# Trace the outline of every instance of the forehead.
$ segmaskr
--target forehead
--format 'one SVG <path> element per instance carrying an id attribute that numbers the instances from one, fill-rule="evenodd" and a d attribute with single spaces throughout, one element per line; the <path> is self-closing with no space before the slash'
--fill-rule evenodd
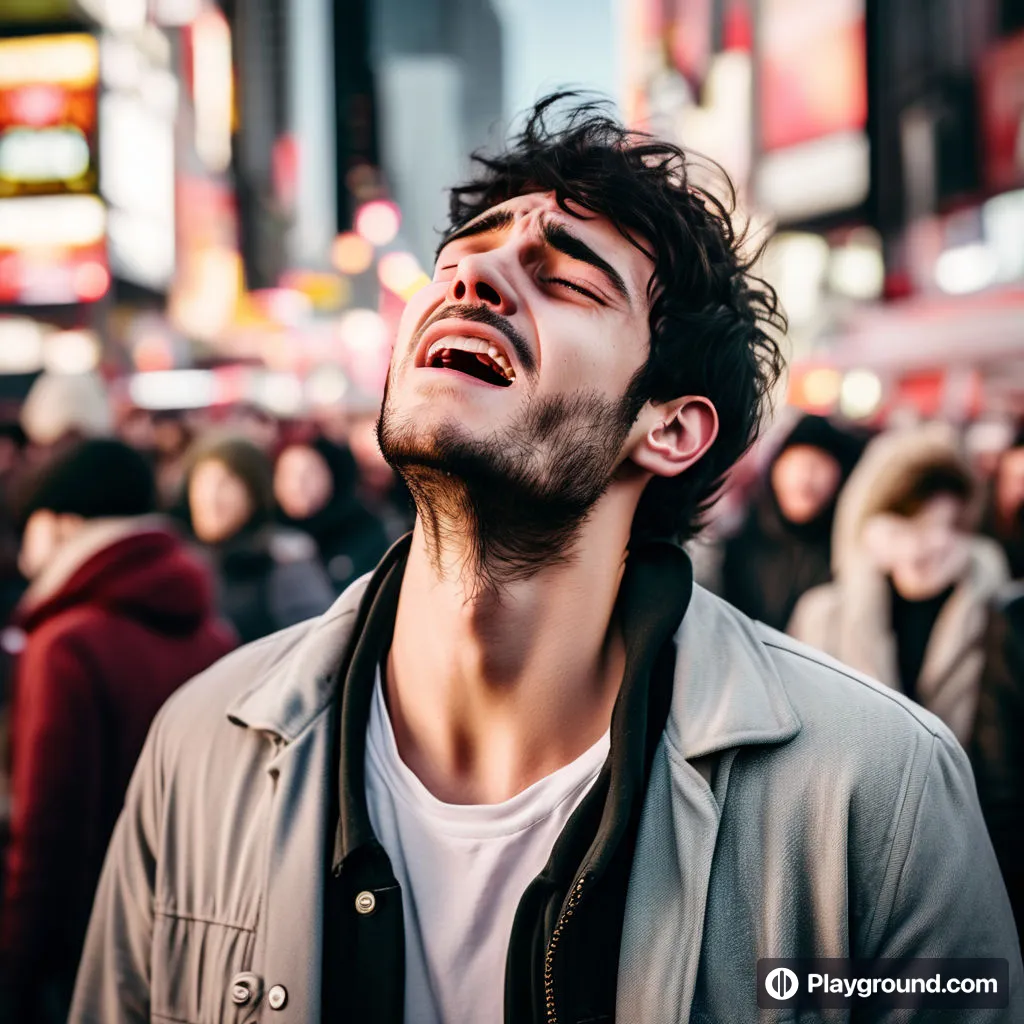
<path id="1" fill-rule="evenodd" d="M 512 213 L 514 226 L 525 220 L 531 229 L 536 230 L 544 221 L 560 223 L 590 246 L 600 255 L 612 263 L 626 281 L 632 295 L 642 299 L 646 296 L 648 283 L 654 270 L 653 260 L 642 250 L 650 248 L 641 238 L 626 235 L 606 217 L 568 201 L 564 210 L 553 192 L 543 193 L 530 193 L 512 198 L 488 208 L 463 225 L 458 230 L 498 212 Z M 507 228 L 502 234 L 511 234 Z"/>

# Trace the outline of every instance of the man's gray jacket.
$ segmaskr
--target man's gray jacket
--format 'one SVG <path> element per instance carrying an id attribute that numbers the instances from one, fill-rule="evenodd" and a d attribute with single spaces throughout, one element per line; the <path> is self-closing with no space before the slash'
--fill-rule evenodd
<path id="1" fill-rule="evenodd" d="M 1024 991 L 1017 935 L 964 752 L 940 720 L 891 691 L 751 620 L 697 586 L 678 633 L 673 703 L 651 770 L 627 895 L 617 991 L 618 1024 L 797 1020 L 791 1011 L 759 1011 L 755 976 L 759 957 L 998 957 L 1010 960 L 1009 1009 L 973 1012 L 960 1020 L 1024 1022 Z M 94 907 L 70 1019 L 73 1024 L 153 1021 L 185 1024 L 314 1023 L 320 1019 L 322 925 L 329 778 L 336 770 L 329 740 L 336 671 L 349 644 L 364 579 L 353 585 L 324 616 L 257 642 L 227 657 L 172 697 L 153 725 L 113 838 Z M 834 1010 L 824 1020 L 866 1020 L 846 1010 Z"/>

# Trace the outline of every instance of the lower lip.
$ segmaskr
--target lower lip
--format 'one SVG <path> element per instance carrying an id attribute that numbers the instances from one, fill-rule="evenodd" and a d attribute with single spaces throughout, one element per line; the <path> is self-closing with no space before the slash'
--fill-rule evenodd
<path id="1" fill-rule="evenodd" d="M 472 385 L 483 387 L 491 390 L 500 391 L 508 390 L 512 385 L 504 385 L 492 384 L 486 381 L 482 380 L 462 371 L 450 368 L 424 366 L 419 369 L 428 371 L 433 374 L 441 375 L 453 379 L 458 379 Z"/>

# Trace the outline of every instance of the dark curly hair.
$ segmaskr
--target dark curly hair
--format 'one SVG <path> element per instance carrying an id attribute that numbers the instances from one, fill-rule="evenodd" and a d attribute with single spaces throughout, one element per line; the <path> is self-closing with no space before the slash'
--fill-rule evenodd
<path id="1" fill-rule="evenodd" d="M 492 156 L 478 151 L 471 156 L 479 174 L 450 191 L 449 226 L 438 252 L 449 236 L 490 207 L 526 193 L 553 192 L 562 210 L 578 217 L 580 207 L 606 219 L 655 263 L 648 287 L 650 343 L 649 359 L 632 380 L 626 393 L 633 421 L 647 401 L 663 402 L 688 394 L 707 396 L 719 413 L 719 435 L 704 457 L 678 477 L 651 479 L 641 498 L 632 525 L 633 540 L 655 536 L 685 541 L 699 532 L 703 515 L 717 499 L 726 474 L 757 438 L 772 390 L 784 368 L 784 359 L 770 329 L 784 331 L 786 324 L 774 288 L 750 273 L 761 249 L 746 258 L 740 253 L 747 239 L 732 226 L 736 192 L 723 169 L 707 161 L 723 182 L 727 202 L 690 180 L 695 158 L 679 147 L 627 129 L 606 112 L 606 101 L 584 99 L 577 92 L 559 92 L 541 99 L 529 113 L 524 127 L 505 151 Z M 567 100 L 572 104 L 556 126 L 549 122 Z"/>

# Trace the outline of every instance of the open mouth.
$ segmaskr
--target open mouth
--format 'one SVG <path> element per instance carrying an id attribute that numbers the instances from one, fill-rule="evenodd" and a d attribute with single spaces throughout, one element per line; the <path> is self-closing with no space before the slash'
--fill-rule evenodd
<path id="1" fill-rule="evenodd" d="M 450 336 L 434 342 L 428 350 L 425 360 L 426 367 L 452 369 L 494 386 L 507 387 L 514 383 L 516 378 L 514 369 L 505 353 L 493 343 L 476 338 L 460 336 Z"/>

